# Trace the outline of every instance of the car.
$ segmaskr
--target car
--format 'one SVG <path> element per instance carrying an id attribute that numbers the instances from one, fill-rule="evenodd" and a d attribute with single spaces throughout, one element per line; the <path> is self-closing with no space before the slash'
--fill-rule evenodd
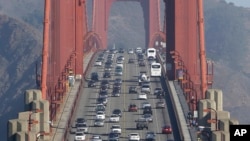
<path id="1" fill-rule="evenodd" d="M 163 92 L 159 92 L 156 94 L 156 98 L 159 99 L 163 99 L 165 95 L 166 94 L 162 91 Z"/>
<path id="2" fill-rule="evenodd" d="M 119 97 L 121 92 L 122 91 L 118 88 L 114 88 L 112 94 L 112 96 L 117 97 Z"/>
<path id="3" fill-rule="evenodd" d="M 95 66 L 101 66 L 102 65 L 102 61 L 98 60 L 95 62 Z"/>
<path id="4" fill-rule="evenodd" d="M 145 114 L 141 116 L 143 117 L 141 118 L 143 118 L 147 121 L 149 122 L 153 122 L 153 118 L 151 114 Z"/>
<path id="5" fill-rule="evenodd" d="M 131 133 L 127 136 L 129 136 L 129 141 L 140 141 L 140 137 L 139 133 Z"/>
<path id="6" fill-rule="evenodd" d="M 129 89 L 129 93 L 137 93 L 137 87 L 133 86 L 130 86 Z"/>
<path id="7" fill-rule="evenodd" d="M 122 84 L 122 79 L 120 78 L 116 78 L 114 81 L 114 83 Z"/>
<path id="8" fill-rule="evenodd" d="M 141 47 L 137 47 L 135 50 L 135 51 L 137 54 L 142 53 L 142 48 Z"/>
<path id="9" fill-rule="evenodd" d="M 138 53 L 138 60 L 139 62 L 142 61 L 144 62 L 144 56 L 141 52 L 139 55 Z"/>
<path id="10" fill-rule="evenodd" d="M 105 119 L 106 116 L 105 115 L 104 111 L 99 111 L 97 112 L 96 113 L 96 119 Z"/>
<path id="11" fill-rule="evenodd" d="M 91 140 L 92 141 L 102 141 L 102 139 L 100 135 L 92 135 Z"/>
<path id="12" fill-rule="evenodd" d="M 91 75 L 91 80 L 98 81 L 99 79 L 98 73 L 96 72 L 92 72 Z"/>
<path id="13" fill-rule="evenodd" d="M 116 114 L 112 114 L 109 119 L 110 122 L 119 122 L 120 120 L 120 116 Z"/>
<path id="14" fill-rule="evenodd" d="M 162 128 L 162 134 L 172 134 L 172 129 L 170 125 L 164 125 Z"/>
<path id="15" fill-rule="evenodd" d="M 147 98 L 147 94 L 143 92 L 142 92 L 138 94 L 138 99 L 141 100 L 146 100 Z"/>
<path id="16" fill-rule="evenodd" d="M 124 49 L 122 48 L 121 47 L 118 51 L 118 53 L 124 53 Z"/>
<path id="17" fill-rule="evenodd" d="M 158 87 L 154 89 L 154 95 L 158 95 L 157 94 L 162 92 L 162 88 Z"/>
<path id="18" fill-rule="evenodd" d="M 124 56 L 118 56 L 117 59 L 125 60 Z"/>
<path id="19" fill-rule="evenodd" d="M 101 86 L 108 86 L 106 87 L 110 88 L 109 81 L 110 80 L 102 80 L 101 82 Z"/>
<path id="20" fill-rule="evenodd" d="M 137 104 L 130 104 L 128 107 L 128 111 L 131 112 L 137 112 L 138 110 L 137 106 L 135 105 Z"/>
<path id="21" fill-rule="evenodd" d="M 138 118 L 140 119 L 136 120 L 136 129 L 139 130 L 143 130 L 144 128 L 148 129 L 148 121 L 144 118 Z"/>
<path id="22" fill-rule="evenodd" d="M 119 83 L 114 83 L 113 88 L 115 89 L 119 89 L 120 91 L 121 87 L 121 84 Z"/>
<path id="23" fill-rule="evenodd" d="M 99 96 L 96 101 L 97 101 L 97 104 L 102 104 L 106 106 L 108 102 L 108 98 L 104 97 L 100 98 Z"/>
<path id="24" fill-rule="evenodd" d="M 111 133 L 116 133 L 121 134 L 122 131 L 120 130 L 122 130 L 120 125 L 112 125 L 111 128 Z"/>
<path id="25" fill-rule="evenodd" d="M 156 62 L 155 58 L 153 56 L 149 56 L 148 59 L 149 64 L 151 65 L 151 64 Z"/>
<path id="26" fill-rule="evenodd" d="M 82 131 L 80 132 L 88 133 L 88 127 L 86 123 L 77 123 L 76 126 L 77 131 Z"/>
<path id="27" fill-rule="evenodd" d="M 151 107 L 147 107 L 143 109 L 143 115 L 148 114 L 154 115 L 153 114 Z"/>
<path id="28" fill-rule="evenodd" d="M 112 113 L 113 114 L 120 115 L 118 116 L 122 117 L 122 111 L 119 109 L 114 109 Z"/>
<path id="29" fill-rule="evenodd" d="M 106 85 L 102 85 L 100 88 L 100 92 L 108 92 L 108 86 Z"/>
<path id="30" fill-rule="evenodd" d="M 143 61 L 139 61 L 139 63 L 138 63 L 140 67 L 145 66 L 145 62 Z"/>
<path id="31" fill-rule="evenodd" d="M 129 57 L 128 63 L 134 63 L 135 62 L 134 59 L 130 58 Z"/>
<path id="32" fill-rule="evenodd" d="M 146 107 L 151 107 L 151 105 L 148 101 L 144 101 L 143 103 L 142 101 L 142 109 L 144 109 Z"/>
<path id="33" fill-rule="evenodd" d="M 95 119 L 94 122 L 94 126 L 97 127 L 103 127 L 104 125 L 105 120 L 103 119 Z"/>
<path id="34" fill-rule="evenodd" d="M 116 63 L 119 64 L 123 64 L 124 62 L 124 60 L 119 58 L 119 59 L 116 60 Z"/>
<path id="35" fill-rule="evenodd" d="M 165 108 L 165 104 L 163 100 L 156 102 L 156 109 L 163 108 Z"/>
<path id="36" fill-rule="evenodd" d="M 75 124 L 80 123 L 86 123 L 86 120 L 83 118 L 77 118 L 75 122 L 77 123 Z"/>
<path id="37" fill-rule="evenodd" d="M 81 131 L 77 132 L 76 133 L 74 138 L 76 138 L 73 140 L 77 141 L 81 141 L 85 140 L 86 136 L 84 133 L 85 132 L 79 132 Z"/>
<path id="38" fill-rule="evenodd" d="M 100 111 L 105 111 L 106 107 L 105 109 L 105 105 L 101 104 L 97 104 L 95 109 L 96 113 Z"/>
<path id="39" fill-rule="evenodd" d="M 146 138 L 145 136 L 146 141 L 156 141 L 156 133 L 152 131 L 148 131 L 146 134 Z"/>
<path id="40" fill-rule="evenodd" d="M 150 94 L 151 90 L 150 85 L 146 85 L 144 83 L 141 87 L 141 92 L 146 92 L 144 93 Z"/>
<path id="41" fill-rule="evenodd" d="M 96 87 L 96 82 L 94 80 L 90 80 L 88 83 L 88 87 Z"/>
<path id="42" fill-rule="evenodd" d="M 128 54 L 133 54 L 134 52 L 132 48 L 129 48 L 128 50 Z"/>
<path id="43" fill-rule="evenodd" d="M 101 91 L 99 94 L 99 98 L 108 98 L 108 92 L 106 91 Z"/>
<path id="44" fill-rule="evenodd" d="M 116 133 L 111 133 L 113 132 L 109 133 L 108 139 L 110 140 L 108 141 L 112 140 L 116 139 L 116 140 L 120 138 L 120 134 Z"/>
<path id="45" fill-rule="evenodd" d="M 109 71 L 105 71 L 103 75 L 103 78 L 111 78 L 111 72 Z"/>

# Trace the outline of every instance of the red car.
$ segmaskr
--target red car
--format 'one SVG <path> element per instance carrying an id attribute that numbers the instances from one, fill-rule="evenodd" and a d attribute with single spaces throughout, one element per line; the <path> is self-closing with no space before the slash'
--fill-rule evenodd
<path id="1" fill-rule="evenodd" d="M 137 112 L 138 109 L 136 105 L 134 104 L 130 104 L 128 108 L 128 111 L 131 112 Z"/>
<path id="2" fill-rule="evenodd" d="M 172 129 L 170 125 L 166 125 L 162 127 L 162 134 L 172 134 Z"/>

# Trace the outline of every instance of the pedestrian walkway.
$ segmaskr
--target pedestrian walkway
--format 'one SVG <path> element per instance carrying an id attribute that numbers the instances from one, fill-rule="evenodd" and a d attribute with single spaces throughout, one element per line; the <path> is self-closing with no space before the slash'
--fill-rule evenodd
<path id="1" fill-rule="evenodd" d="M 65 97 L 62 105 L 61 106 L 61 111 L 57 111 L 59 112 L 57 115 L 57 119 L 55 123 L 53 123 L 52 128 L 51 138 L 50 141 L 64 141 L 67 134 L 65 134 L 67 129 L 68 122 L 70 122 L 69 119 L 72 115 L 72 109 L 75 103 L 75 98 L 76 100 L 78 90 L 81 84 L 81 81 L 76 81 L 73 87 L 70 88 L 68 93 Z M 91 59 L 93 54 L 93 52 L 91 52 L 86 55 L 83 60 L 83 69 L 85 72 Z"/>
<path id="2" fill-rule="evenodd" d="M 188 117 L 188 114 L 190 111 L 188 107 L 188 105 L 183 92 L 179 84 L 178 85 L 178 81 L 174 81 L 174 84 L 176 91 L 178 97 L 185 117 Z M 193 119 L 190 120 L 186 118 L 186 124 L 190 133 L 191 137 L 192 140 L 195 141 L 197 140 L 197 125 L 193 124 L 194 120 L 193 122 Z"/>

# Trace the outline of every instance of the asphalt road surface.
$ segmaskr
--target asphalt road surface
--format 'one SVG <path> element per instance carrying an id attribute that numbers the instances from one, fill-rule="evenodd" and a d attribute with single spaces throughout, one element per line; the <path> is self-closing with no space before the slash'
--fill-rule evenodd
<path id="1" fill-rule="evenodd" d="M 168 110 L 168 102 L 165 109 L 155 109 L 155 103 L 160 99 L 157 99 L 153 92 L 156 87 L 161 87 L 160 77 L 151 77 L 151 83 L 150 81 L 151 89 L 151 93 L 147 95 L 148 100 L 137 100 L 138 94 L 129 94 L 128 90 L 130 86 L 137 86 L 139 91 L 140 87 L 138 84 L 138 77 L 140 71 L 147 71 L 147 74 L 150 74 L 149 63 L 146 61 L 146 67 L 139 67 L 136 54 L 128 54 L 127 52 L 123 53 L 119 53 L 115 54 L 113 66 L 115 66 L 115 61 L 117 56 L 124 56 L 125 58 L 123 65 L 124 66 L 123 75 L 121 76 L 115 76 L 113 67 L 111 75 L 112 74 L 111 78 L 103 78 L 104 68 L 104 64 L 101 66 L 93 66 L 89 72 L 98 72 L 100 80 L 104 80 L 102 79 L 110 80 L 111 88 L 107 91 L 109 91 L 108 103 L 105 110 L 106 117 L 104 127 L 94 127 L 94 121 L 96 113 L 95 114 L 96 100 L 98 98 L 100 87 L 100 82 L 97 83 L 97 87 L 92 88 L 88 88 L 86 81 L 84 84 L 84 88 L 83 92 L 80 97 L 77 109 L 73 117 L 75 119 L 79 117 L 85 118 L 89 127 L 86 136 L 86 140 L 90 140 L 93 134 L 97 134 L 101 136 L 103 140 L 108 140 L 108 134 L 111 132 L 110 127 L 115 124 L 120 125 L 122 129 L 122 133 L 119 140 L 122 141 L 128 140 L 128 135 L 131 133 L 139 133 L 141 140 L 145 140 L 145 135 L 147 131 L 154 131 L 156 134 L 156 141 L 165 141 L 169 139 L 174 139 L 173 134 L 162 134 L 161 131 L 163 125 L 167 124 L 173 126 L 177 126 L 170 121 Z M 153 122 L 149 124 L 149 129 L 139 130 L 136 129 L 136 120 L 142 116 L 141 102 L 147 101 L 151 104 L 153 109 Z M 122 78 L 121 94 L 120 97 L 111 97 L 112 90 L 112 86 L 116 78 Z M 118 123 L 109 123 L 109 117 L 114 109 L 120 109 L 122 112 L 122 116 Z M 128 112 L 128 107 L 131 103 L 135 103 L 140 110 L 137 112 Z M 68 133 L 68 141 L 74 141 L 75 134 Z M 128 63 L 129 58 L 135 59 L 135 63 Z M 104 57 L 106 62 L 107 54 L 109 53 L 105 53 Z M 90 74 L 87 74 L 87 77 L 90 81 Z M 71 124 L 74 125 L 74 119 Z"/>

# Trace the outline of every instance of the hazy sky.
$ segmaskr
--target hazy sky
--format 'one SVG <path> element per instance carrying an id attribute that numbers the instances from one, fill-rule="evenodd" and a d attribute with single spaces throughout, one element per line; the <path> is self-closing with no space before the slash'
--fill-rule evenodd
<path id="1" fill-rule="evenodd" d="M 227 2 L 231 2 L 235 4 L 236 6 L 249 7 L 250 9 L 250 0 L 226 0 Z"/>

